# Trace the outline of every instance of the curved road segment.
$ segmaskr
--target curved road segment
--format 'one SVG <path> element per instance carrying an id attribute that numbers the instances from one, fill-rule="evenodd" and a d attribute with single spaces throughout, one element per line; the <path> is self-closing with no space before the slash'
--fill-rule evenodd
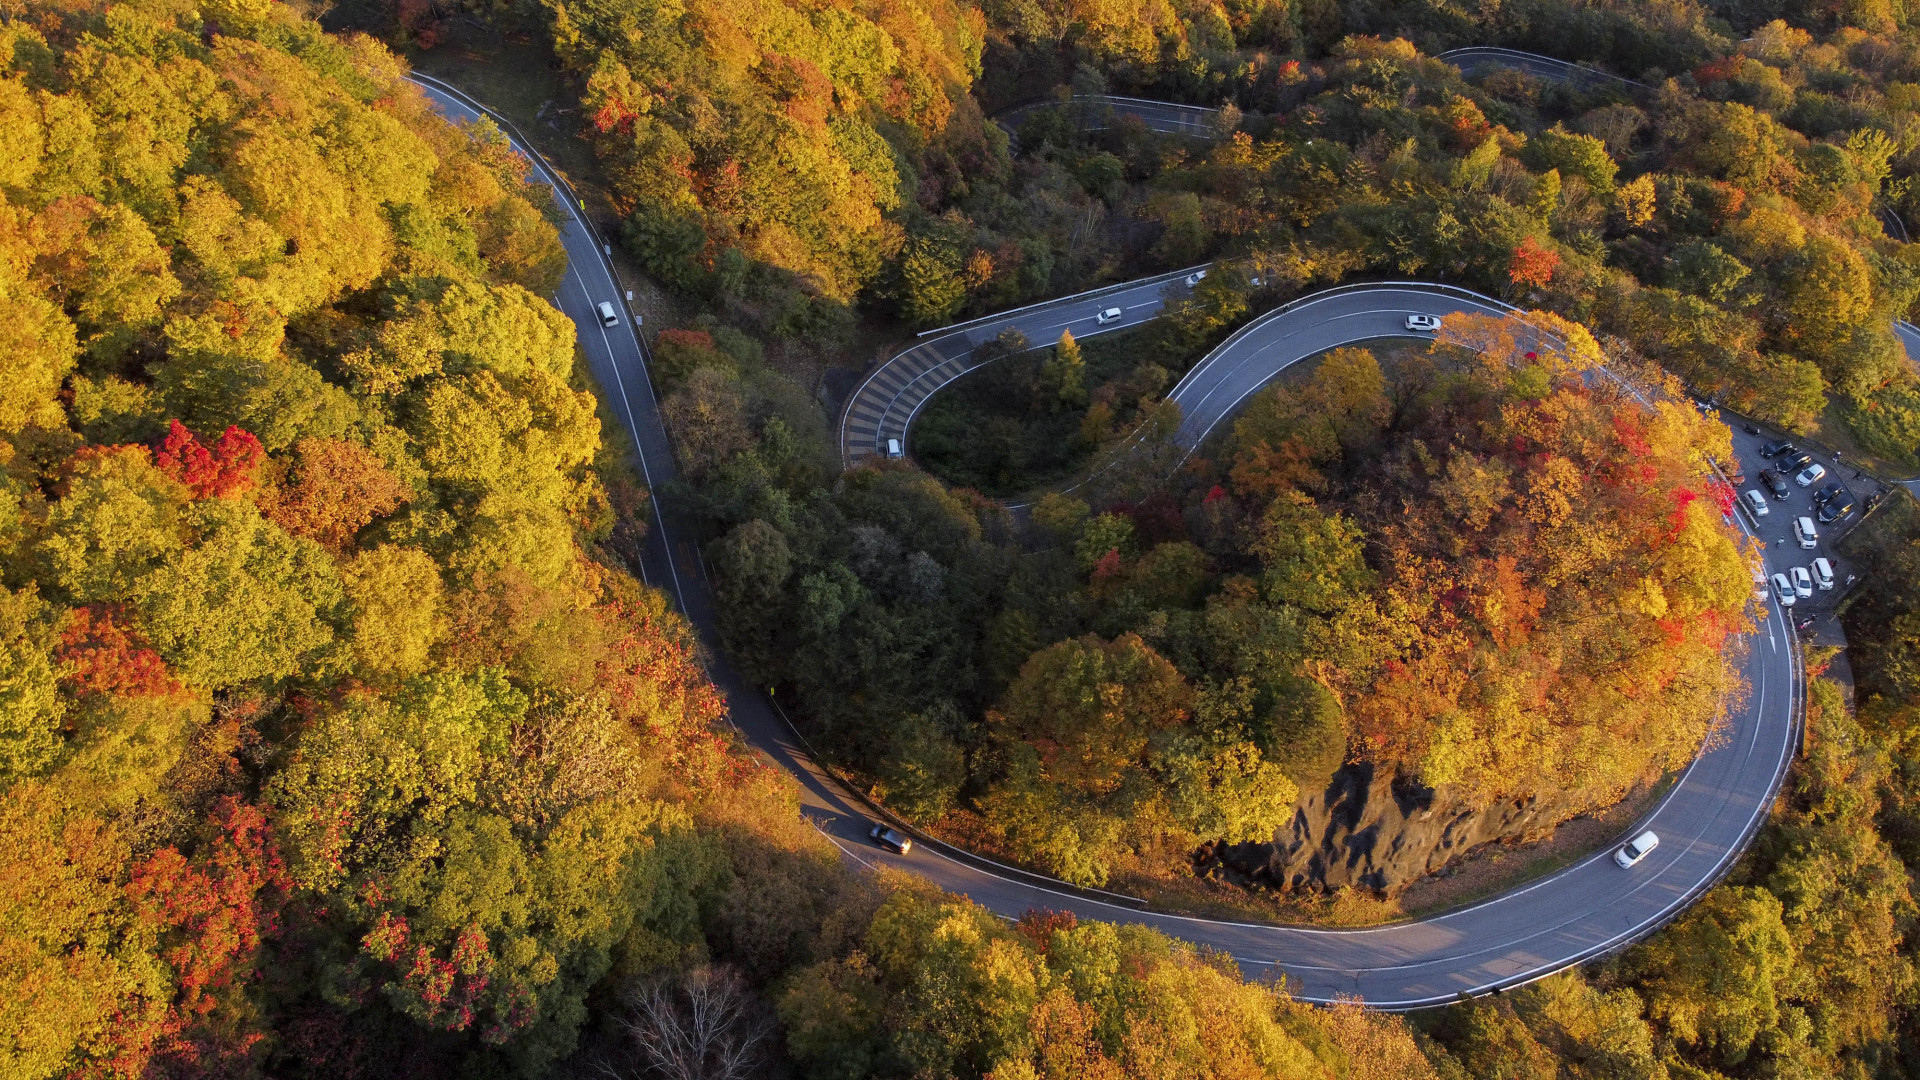
<path id="1" fill-rule="evenodd" d="M 1147 129 L 1158 133 L 1210 138 L 1216 133 L 1214 127 L 1219 114 L 1218 110 L 1206 107 L 1111 95 L 1076 95 L 1068 101 L 1043 101 L 1015 107 L 996 116 L 994 121 L 1014 134 L 1025 115 L 1043 109 L 1069 107 L 1080 109 L 1079 128 L 1090 131 L 1105 130 L 1112 117 L 1127 116 L 1138 118 Z"/>
<path id="2" fill-rule="evenodd" d="M 1606 851 L 1492 900 L 1433 918 L 1371 929 L 1327 930 L 1205 920 L 1150 913 L 1048 886 L 1016 871 L 998 872 L 922 845 L 906 858 L 879 851 L 867 841 L 870 813 L 817 766 L 766 696 L 716 659 L 710 674 L 729 698 L 732 718 L 748 741 L 800 779 L 804 812 L 853 859 L 904 868 L 1012 918 L 1034 907 L 1073 911 L 1082 917 L 1143 924 L 1235 956 L 1250 974 L 1279 974 L 1300 998 L 1321 1003 L 1353 995 L 1376 1007 L 1405 1010 L 1526 982 L 1619 947 L 1669 920 L 1729 867 L 1764 816 L 1796 746 L 1799 684 L 1792 630 L 1770 605 L 1743 661 L 1752 691 L 1712 747 L 1699 757 L 1639 827 L 1653 827 L 1664 838 L 1659 848 L 1631 872 L 1616 867 Z M 1179 389 L 1196 425 L 1226 417 L 1239 399 L 1289 364 L 1342 342 L 1403 334 L 1406 313 L 1493 309 L 1492 305 L 1404 286 L 1385 286 L 1296 303 L 1256 321 L 1200 364 Z M 572 194 L 527 147 L 521 145 L 570 210 L 562 235 L 572 263 L 556 302 L 577 323 L 583 348 L 613 412 L 633 437 L 649 484 L 658 492 L 674 476 L 671 454 L 649 383 L 643 350 L 631 323 L 603 329 L 593 309 L 602 300 L 622 307 L 616 281 Z M 717 658 L 716 619 L 697 555 L 679 539 L 693 533 L 659 499 L 644 561 L 647 580 L 678 600 Z M 450 117 L 472 120 L 478 109 L 449 88 L 421 78 L 423 89 Z"/>
<path id="3" fill-rule="evenodd" d="M 1198 266 L 1034 305 L 934 331 L 872 371 L 849 397 L 839 429 L 842 460 L 851 466 L 871 456 L 885 454 L 890 439 L 905 447 L 907 430 L 923 404 L 941 387 L 982 365 L 973 359 L 973 349 L 1010 329 L 1020 331 L 1034 349 L 1053 345 L 1066 330 L 1079 339 L 1138 326 L 1158 316 L 1168 299 L 1186 295 L 1185 280 Z M 1117 320 L 1104 324 L 1098 320 L 1101 312 L 1116 308 L 1122 313 Z"/>
<path id="4" fill-rule="evenodd" d="M 1437 54 L 1436 58 L 1452 64 L 1468 75 L 1487 68 L 1506 68 L 1520 70 L 1535 77 L 1555 81 L 1573 82 L 1588 87 L 1612 84 L 1646 89 L 1645 84 L 1593 68 L 1541 55 L 1506 48 L 1477 46 L 1455 49 Z"/>

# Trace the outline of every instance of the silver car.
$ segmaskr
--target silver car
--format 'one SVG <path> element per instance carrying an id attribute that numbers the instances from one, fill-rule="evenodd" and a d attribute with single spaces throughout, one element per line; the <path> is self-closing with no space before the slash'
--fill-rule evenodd
<path id="1" fill-rule="evenodd" d="M 1438 331 L 1441 326 L 1441 319 L 1437 316 L 1426 314 L 1415 314 L 1407 317 L 1405 324 L 1406 330 L 1420 332 L 1431 332 Z"/>
<path id="2" fill-rule="evenodd" d="M 1614 861 L 1623 868 L 1631 868 L 1659 845 L 1659 837 L 1653 831 L 1645 831 L 1629 841 L 1614 854 Z"/>

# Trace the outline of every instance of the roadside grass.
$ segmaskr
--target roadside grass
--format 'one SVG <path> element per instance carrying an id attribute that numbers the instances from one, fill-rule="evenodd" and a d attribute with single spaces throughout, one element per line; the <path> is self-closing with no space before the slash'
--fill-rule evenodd
<path id="1" fill-rule="evenodd" d="M 1830 449 L 1843 453 L 1845 461 L 1887 479 L 1908 478 L 1915 475 L 1916 469 L 1910 464 L 1894 461 L 1873 452 L 1862 443 L 1847 420 L 1846 409 L 1837 395 L 1831 395 L 1811 438 Z"/>

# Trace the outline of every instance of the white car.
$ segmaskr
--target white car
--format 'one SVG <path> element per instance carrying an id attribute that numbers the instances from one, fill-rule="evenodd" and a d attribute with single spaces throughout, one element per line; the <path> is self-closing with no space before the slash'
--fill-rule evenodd
<path id="1" fill-rule="evenodd" d="M 1653 831 L 1645 831 L 1624 844 L 1614 855 L 1614 861 L 1623 868 L 1631 868 L 1658 847 L 1659 837 Z"/>
<path id="2" fill-rule="evenodd" d="M 1188 287 L 1192 287 L 1196 286 L 1208 276 L 1208 269 L 1202 269 L 1189 274 L 1185 279 L 1185 283 Z"/>
<path id="3" fill-rule="evenodd" d="M 1771 582 L 1775 600 L 1782 608 L 1789 608 L 1795 605 L 1796 600 L 1795 591 L 1789 578 L 1783 573 L 1774 573 L 1771 578 Z"/>
<path id="4" fill-rule="evenodd" d="M 1813 593 L 1813 582 L 1807 567 L 1795 566 L 1789 570 L 1796 598 L 1803 599 L 1811 597 Z"/>
<path id="5" fill-rule="evenodd" d="M 1835 583 L 1835 575 L 1830 561 L 1826 557 L 1815 558 L 1810 567 L 1812 577 L 1816 586 L 1822 591 L 1833 590 Z"/>
<path id="6" fill-rule="evenodd" d="M 899 459 L 903 457 L 903 451 L 901 441 L 895 438 L 890 438 L 886 440 L 886 457 L 890 459 Z"/>
<path id="7" fill-rule="evenodd" d="M 1818 546 L 1819 538 L 1816 526 L 1811 517 L 1801 516 L 1794 522 L 1794 535 L 1801 549 L 1812 549 Z"/>
<path id="8" fill-rule="evenodd" d="M 1767 516 L 1770 512 L 1767 496 L 1756 489 L 1747 489 L 1743 494 L 1742 498 L 1748 510 L 1753 517 L 1758 518 Z"/>
<path id="9" fill-rule="evenodd" d="M 1415 314 L 1407 317 L 1405 324 L 1407 331 L 1430 332 L 1438 331 L 1441 326 L 1441 319 L 1437 316 L 1425 314 Z"/>
<path id="10" fill-rule="evenodd" d="M 1118 321 L 1123 318 L 1123 310 L 1118 307 L 1110 307 L 1100 312 L 1096 317 L 1097 324 L 1104 325 Z"/>
<path id="11" fill-rule="evenodd" d="M 602 326 L 609 328 L 617 326 L 619 322 L 619 317 L 614 305 L 610 302 L 603 301 L 598 304 L 597 311 Z"/>
<path id="12" fill-rule="evenodd" d="M 1768 592 L 1767 575 L 1760 561 L 1756 559 L 1751 564 L 1751 570 L 1754 589 L 1754 600 L 1763 602 L 1768 598 Z"/>
<path id="13" fill-rule="evenodd" d="M 1802 487 L 1810 487 L 1824 479 L 1827 475 L 1827 471 L 1824 466 L 1818 463 L 1810 465 L 1796 476 L 1796 483 Z"/>

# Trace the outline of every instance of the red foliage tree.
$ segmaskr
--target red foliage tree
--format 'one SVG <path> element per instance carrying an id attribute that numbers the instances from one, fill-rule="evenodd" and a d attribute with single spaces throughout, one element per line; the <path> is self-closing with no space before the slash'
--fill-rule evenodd
<path id="1" fill-rule="evenodd" d="M 168 846 L 134 865 L 126 891 L 136 926 L 157 940 L 157 956 L 172 972 L 173 998 L 138 1016 L 126 1016 L 117 1028 L 107 1073 L 128 1076 L 208 1076 L 240 1071 L 265 1034 L 239 1010 L 222 1008 L 244 984 L 263 942 L 277 931 L 290 884 L 264 812 L 234 797 L 221 798 L 209 816 L 213 837 L 193 859 Z"/>
<path id="2" fill-rule="evenodd" d="M 1561 258 L 1557 251 L 1541 244 L 1535 237 L 1528 237 L 1512 250 L 1508 275 L 1513 284 L 1525 287 L 1540 288 L 1549 284 Z"/>
<path id="3" fill-rule="evenodd" d="M 146 645 L 144 637 L 128 626 L 130 619 L 120 605 L 91 605 L 73 610 L 56 654 L 69 689 L 74 693 L 134 697 L 162 696 L 181 691 L 181 686 L 172 678 L 163 659 Z"/>
<path id="4" fill-rule="evenodd" d="M 226 498 L 251 490 L 256 484 L 257 471 L 265 459 L 265 452 L 255 435 L 230 425 L 215 444 L 209 448 L 176 419 L 170 421 L 170 429 L 153 461 L 159 469 L 186 485 L 197 498 Z"/>

